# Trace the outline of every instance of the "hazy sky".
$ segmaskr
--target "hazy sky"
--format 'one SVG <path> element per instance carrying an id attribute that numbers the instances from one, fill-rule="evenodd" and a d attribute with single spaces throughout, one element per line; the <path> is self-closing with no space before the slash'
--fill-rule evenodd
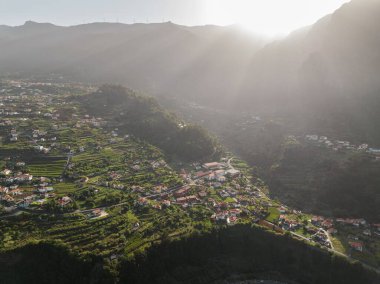
<path id="1" fill-rule="evenodd" d="M 70 25 L 102 21 L 131 23 L 136 22 L 154 22 L 171 21 L 179 24 L 190 25 L 201 25 L 206 24 L 227 25 L 237 23 L 252 31 L 268 35 L 283 34 L 303 26 L 311 24 L 323 16 L 332 12 L 349 0 L 0 0 L 0 24 L 17 25 L 23 24 L 27 20 L 32 20 L 40 22 L 50 22 L 61 25 Z"/>

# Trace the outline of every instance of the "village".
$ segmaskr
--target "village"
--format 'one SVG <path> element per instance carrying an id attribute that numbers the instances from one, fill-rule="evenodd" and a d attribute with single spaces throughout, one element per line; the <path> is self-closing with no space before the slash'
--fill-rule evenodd
<path id="1" fill-rule="evenodd" d="M 217 161 L 206 161 L 194 163 L 167 162 L 163 153 L 157 148 L 115 128 L 102 118 L 90 116 L 84 112 L 76 102 L 69 102 L 67 88 L 76 93 L 89 92 L 89 87 L 13 82 L 2 83 L 0 95 L 0 218 L 8 221 L 20 215 L 29 217 L 48 218 L 53 215 L 65 218 L 79 214 L 85 220 L 107 220 L 117 215 L 124 205 L 128 205 L 131 222 L 131 232 L 141 232 L 149 227 L 148 223 L 163 214 L 174 214 L 200 215 L 203 222 L 216 226 L 229 226 L 240 223 L 254 223 L 280 233 L 288 232 L 296 238 L 353 257 L 371 262 L 379 253 L 380 224 L 370 223 L 363 219 L 333 218 L 313 215 L 296 210 L 271 199 L 262 181 L 251 177 L 250 168 L 245 162 L 229 154 Z M 327 139 L 309 136 L 308 140 L 326 144 Z M 377 152 L 362 144 L 357 150 Z M 144 219 L 148 214 L 150 219 Z"/>
<path id="2" fill-rule="evenodd" d="M 314 145 L 326 147 L 334 151 L 363 152 L 372 155 L 373 157 L 376 161 L 380 161 L 380 149 L 374 148 L 369 147 L 369 145 L 365 143 L 359 145 L 355 145 L 348 141 L 337 140 L 331 139 L 325 136 L 320 136 L 313 134 L 312 135 L 308 134 L 310 135 L 305 135 L 305 141 Z"/>

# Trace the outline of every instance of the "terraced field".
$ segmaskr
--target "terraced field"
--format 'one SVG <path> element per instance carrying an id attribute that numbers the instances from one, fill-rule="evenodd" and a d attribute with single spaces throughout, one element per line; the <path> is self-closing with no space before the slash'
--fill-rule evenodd
<path id="1" fill-rule="evenodd" d="M 62 175 L 64 167 L 66 163 L 66 161 L 65 157 L 48 157 L 46 158 L 42 158 L 34 160 L 33 161 L 32 163 L 28 164 L 28 168 L 31 174 L 35 176 L 41 176 L 53 178 L 59 177 Z"/>
<path id="2" fill-rule="evenodd" d="M 156 221 L 163 220 L 168 217 L 165 212 L 152 212 L 142 215 L 136 215 L 122 207 L 111 209 L 109 216 L 103 218 L 91 220 L 86 218 L 86 216 L 81 214 L 70 214 L 65 217 L 65 221 L 53 224 L 46 224 L 44 229 L 49 239 L 59 240 L 67 244 L 75 250 L 81 253 L 94 253 L 105 257 L 109 257 L 114 254 L 131 254 L 142 247 L 160 239 L 161 235 L 155 228 Z M 182 230 L 173 230 L 170 234 L 176 234 Z M 134 227 L 137 222 L 141 223 L 138 228 Z"/>
<path id="3" fill-rule="evenodd" d="M 57 194 L 62 195 L 68 195 L 73 193 L 78 190 L 78 189 L 74 183 L 66 182 L 62 182 L 64 183 L 56 183 L 54 186 L 55 191 L 56 189 Z"/>

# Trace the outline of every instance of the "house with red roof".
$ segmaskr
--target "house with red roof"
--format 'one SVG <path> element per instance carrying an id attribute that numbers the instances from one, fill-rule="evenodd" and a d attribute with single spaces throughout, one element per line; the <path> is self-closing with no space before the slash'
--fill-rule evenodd
<path id="1" fill-rule="evenodd" d="M 218 162 L 209 162 L 211 163 L 207 163 L 203 164 L 203 168 L 210 170 L 215 169 L 219 169 L 221 166 L 222 165 Z"/>
<path id="2" fill-rule="evenodd" d="M 363 251 L 363 243 L 359 242 L 349 242 L 350 247 L 356 250 L 357 251 L 363 252 L 361 251 Z"/>

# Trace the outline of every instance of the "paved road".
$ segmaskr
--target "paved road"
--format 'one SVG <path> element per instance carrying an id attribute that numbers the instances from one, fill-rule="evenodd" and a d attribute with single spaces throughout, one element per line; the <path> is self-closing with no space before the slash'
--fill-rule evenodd
<path id="1" fill-rule="evenodd" d="M 288 231 L 293 235 L 309 242 L 310 242 L 312 241 L 308 238 L 304 236 L 299 234 L 292 231 Z"/>
<path id="2" fill-rule="evenodd" d="M 64 174 L 65 174 L 68 167 L 73 156 L 74 155 L 69 153 L 67 156 L 67 160 L 62 173 L 62 176 L 64 176 Z"/>
<path id="3" fill-rule="evenodd" d="M 357 259 L 350 257 L 350 256 L 338 251 L 333 248 L 331 248 L 323 247 L 326 249 L 330 252 L 334 253 L 347 259 L 351 261 L 357 261 L 363 265 L 364 267 L 377 273 L 380 274 L 380 269 L 374 267 L 369 265 L 362 262 Z M 287 231 L 291 234 L 304 240 L 310 242 L 315 243 L 315 242 L 306 237 L 291 231 Z M 331 240 L 329 238 L 329 242 L 332 244 Z M 273 223 L 268 221 L 270 223 L 274 225 Z M 327 232 L 326 233 L 327 235 Z"/>

